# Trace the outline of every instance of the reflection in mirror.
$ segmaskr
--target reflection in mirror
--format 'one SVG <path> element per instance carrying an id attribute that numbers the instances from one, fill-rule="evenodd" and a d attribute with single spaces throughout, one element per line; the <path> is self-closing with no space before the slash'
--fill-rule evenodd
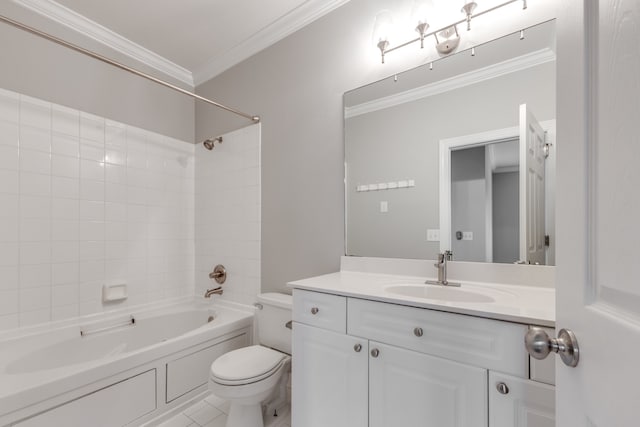
<path id="1" fill-rule="evenodd" d="M 555 24 L 551 21 L 525 30 L 524 40 L 516 33 L 476 47 L 475 56 L 462 52 L 435 62 L 432 71 L 429 63 L 345 94 L 346 233 L 346 255 L 434 259 L 437 253 L 450 248 L 456 260 L 491 262 L 521 262 L 554 265 L 554 243 L 555 121 Z M 528 117 L 541 121 L 538 132 Z"/>

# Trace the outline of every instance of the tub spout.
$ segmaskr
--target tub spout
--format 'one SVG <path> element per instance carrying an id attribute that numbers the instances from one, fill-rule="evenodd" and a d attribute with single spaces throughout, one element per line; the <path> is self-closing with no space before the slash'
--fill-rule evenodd
<path id="1" fill-rule="evenodd" d="M 213 289 L 206 290 L 204 297 L 206 298 L 210 298 L 212 294 L 213 295 L 215 294 L 217 295 L 221 295 L 223 294 L 223 290 L 221 286 L 218 287 Z"/>

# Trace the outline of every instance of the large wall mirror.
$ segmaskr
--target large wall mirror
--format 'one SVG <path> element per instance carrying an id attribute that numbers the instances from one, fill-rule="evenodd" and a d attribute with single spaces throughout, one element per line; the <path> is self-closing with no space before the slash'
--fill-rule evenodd
<path id="1" fill-rule="evenodd" d="M 555 73 L 555 21 L 549 21 L 476 47 L 473 51 L 463 51 L 345 93 L 346 254 L 357 256 L 433 259 L 439 251 L 452 250 L 454 260 L 467 261 L 555 265 L 555 120 L 556 116 Z"/>

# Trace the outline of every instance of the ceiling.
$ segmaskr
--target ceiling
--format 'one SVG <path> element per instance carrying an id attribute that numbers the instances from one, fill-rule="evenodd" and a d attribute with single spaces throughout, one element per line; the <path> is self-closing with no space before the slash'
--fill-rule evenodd
<path id="1" fill-rule="evenodd" d="M 86 35 L 192 86 L 202 83 L 299 29 L 348 1 L 344 0 L 283 0 L 275 1 L 253 0 L 134 0 L 11 0 L 17 4 Z"/>

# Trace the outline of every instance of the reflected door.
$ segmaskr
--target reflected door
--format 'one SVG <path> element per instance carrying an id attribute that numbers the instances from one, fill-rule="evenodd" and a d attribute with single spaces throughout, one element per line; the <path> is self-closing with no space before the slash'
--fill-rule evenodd
<path id="1" fill-rule="evenodd" d="M 545 264 L 545 137 L 545 131 L 525 103 L 520 108 L 520 259 L 530 264 Z"/>

